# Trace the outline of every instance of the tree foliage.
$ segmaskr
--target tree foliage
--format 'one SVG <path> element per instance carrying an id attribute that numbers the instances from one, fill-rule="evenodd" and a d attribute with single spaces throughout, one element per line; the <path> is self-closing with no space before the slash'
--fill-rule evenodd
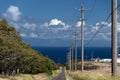
<path id="1" fill-rule="evenodd" d="M 11 71 L 16 71 L 16 73 L 18 69 L 21 73 L 29 73 L 34 74 L 41 73 L 45 72 L 51 74 L 53 69 L 57 68 L 56 67 L 54 62 L 48 58 L 43 56 L 38 52 L 32 49 L 31 49 L 30 45 L 25 44 L 22 40 L 18 33 L 15 29 L 14 27 L 10 26 L 6 20 L 4 19 L 0 21 L 0 73 L 4 72 L 9 73 L 13 72 Z"/>

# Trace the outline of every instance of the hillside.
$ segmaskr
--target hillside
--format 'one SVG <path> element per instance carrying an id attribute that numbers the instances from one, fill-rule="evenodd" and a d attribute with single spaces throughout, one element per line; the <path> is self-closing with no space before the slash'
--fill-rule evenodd
<path id="1" fill-rule="evenodd" d="M 19 35 L 19 34 L 15 29 L 13 26 L 9 25 L 7 21 L 4 19 L 0 21 L 0 73 L 12 74 L 13 72 L 20 73 L 18 72 L 23 73 L 27 73 L 34 74 L 41 73 L 45 72 L 51 74 L 53 69 L 57 68 L 56 67 L 54 62 L 48 58 L 43 56 L 38 52 L 32 49 L 31 49 L 30 45 L 25 44 L 22 40 L 22 39 Z"/>

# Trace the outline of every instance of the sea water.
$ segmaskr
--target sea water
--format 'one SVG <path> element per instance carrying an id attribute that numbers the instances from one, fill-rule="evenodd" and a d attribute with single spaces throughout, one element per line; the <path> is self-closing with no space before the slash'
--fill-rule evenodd
<path id="1" fill-rule="evenodd" d="M 69 47 L 31 47 L 34 49 L 38 51 L 43 55 L 48 57 L 55 61 L 56 63 L 60 63 L 63 64 L 67 62 L 67 54 L 69 51 Z M 111 48 L 109 47 L 86 47 L 84 51 L 84 59 L 87 60 L 91 60 L 91 58 L 101 58 L 99 59 L 107 58 L 111 58 Z M 77 49 L 78 58 L 80 61 L 81 57 L 81 49 L 79 46 Z"/>

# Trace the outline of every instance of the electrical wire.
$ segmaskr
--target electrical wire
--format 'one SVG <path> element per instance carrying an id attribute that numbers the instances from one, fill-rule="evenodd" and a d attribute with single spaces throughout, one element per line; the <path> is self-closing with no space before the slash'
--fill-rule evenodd
<path id="1" fill-rule="evenodd" d="M 100 31 L 105 25 L 106 24 L 102 24 L 98 30 L 94 35 L 88 42 L 88 43 L 84 45 L 87 46 L 95 39 L 95 38 Z M 114 11 L 120 7 L 120 4 L 119 4 L 116 9 L 111 12 L 107 17 L 105 20 L 105 22 L 107 22 L 109 18 L 110 18 Z"/>
<path id="2" fill-rule="evenodd" d="M 91 7 L 90 12 L 88 16 L 88 20 L 91 16 L 91 12 L 92 14 L 94 7 L 95 9 L 96 4 L 96 0 L 94 0 L 94 2 L 92 8 Z"/>

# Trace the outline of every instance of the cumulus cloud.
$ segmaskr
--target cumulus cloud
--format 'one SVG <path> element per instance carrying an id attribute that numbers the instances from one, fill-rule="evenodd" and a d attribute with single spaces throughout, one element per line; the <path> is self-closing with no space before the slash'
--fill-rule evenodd
<path id="1" fill-rule="evenodd" d="M 18 21 L 20 18 L 20 17 L 22 14 L 17 6 L 15 6 L 11 5 L 3 15 L 5 17 L 9 19 L 14 21 Z"/>
<path id="2" fill-rule="evenodd" d="M 23 23 L 23 27 L 27 29 L 34 30 L 36 29 L 37 25 L 35 24 L 31 24 L 27 22 L 24 24 Z"/>
<path id="3" fill-rule="evenodd" d="M 32 34 L 31 32 L 28 36 L 26 33 L 20 33 L 20 36 L 26 38 L 39 38 L 38 34 L 32 32 Z"/>
<path id="4" fill-rule="evenodd" d="M 85 26 L 85 40 L 90 40 L 96 33 L 102 25 L 104 25 L 99 32 L 96 37 L 95 40 L 111 40 L 111 22 L 107 22 L 101 21 L 103 22 L 98 22 L 94 25 L 91 25 L 88 27 Z M 120 22 L 117 23 L 118 37 L 120 34 Z"/>
<path id="5" fill-rule="evenodd" d="M 26 37 L 28 36 L 24 33 L 21 33 L 20 36 L 22 37 Z"/>
<path id="6" fill-rule="evenodd" d="M 49 24 L 51 26 L 64 25 L 65 25 L 62 21 L 55 18 L 56 19 L 52 19 Z"/>
<path id="7" fill-rule="evenodd" d="M 85 25 L 85 32 L 88 34 L 85 34 L 85 38 L 86 40 L 90 40 L 96 33 L 100 28 L 102 26 L 103 26 L 97 35 L 95 39 L 96 40 L 110 40 L 111 34 L 110 35 L 111 29 L 111 23 L 102 21 L 103 22 L 98 22 L 94 25 L 89 25 L 91 26 L 87 25 L 90 27 L 86 27 Z M 90 38 L 90 36 L 91 36 L 91 37 Z"/>
<path id="8" fill-rule="evenodd" d="M 50 25 L 46 22 L 41 26 L 48 27 Z"/>
<path id="9" fill-rule="evenodd" d="M 120 31 L 120 23 L 117 23 L 117 27 L 119 33 Z"/>
<path id="10" fill-rule="evenodd" d="M 111 23 L 105 22 L 104 21 L 99 24 L 109 27 L 111 27 Z"/>
<path id="11" fill-rule="evenodd" d="M 107 35 L 103 33 L 99 33 L 104 40 L 109 40 L 108 36 Z"/>
<path id="12" fill-rule="evenodd" d="M 49 23 L 45 22 L 42 26 L 47 27 L 47 28 L 52 30 L 55 31 L 64 30 L 68 30 L 71 26 L 67 24 L 66 24 L 62 21 L 58 19 L 54 18 L 56 19 L 51 19 Z"/>
<path id="13" fill-rule="evenodd" d="M 99 26 L 101 24 L 97 22 L 96 25 L 97 26 Z"/>
<path id="14" fill-rule="evenodd" d="M 38 38 L 38 35 L 34 33 L 31 33 L 30 36 L 32 38 Z"/>
<path id="15" fill-rule="evenodd" d="M 111 27 L 110 29 L 111 25 L 111 23 L 105 22 L 104 21 L 99 23 L 97 22 L 95 26 L 91 27 L 94 28 L 95 28 L 96 31 L 94 32 L 98 31 L 101 26 L 103 26 L 102 30 L 100 30 L 106 32 L 110 31 Z"/>
<path id="16" fill-rule="evenodd" d="M 78 21 L 76 24 L 76 27 L 80 27 L 82 23 L 80 22 L 82 21 Z M 85 21 L 84 20 L 83 25 L 85 25 Z"/>

